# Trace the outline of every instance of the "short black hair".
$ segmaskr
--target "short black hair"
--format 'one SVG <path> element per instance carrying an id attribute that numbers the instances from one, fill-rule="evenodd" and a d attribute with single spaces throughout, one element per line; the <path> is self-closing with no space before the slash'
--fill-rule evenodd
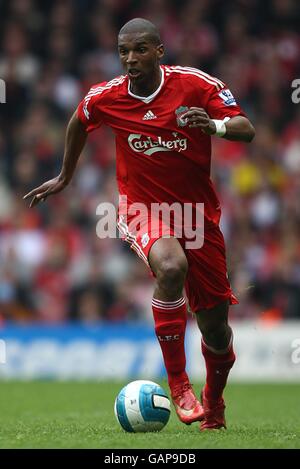
<path id="1" fill-rule="evenodd" d="M 161 40 L 159 32 L 156 26 L 151 22 L 145 19 L 141 18 L 134 18 L 126 23 L 119 31 L 119 36 L 123 34 L 136 33 L 145 33 L 149 37 L 150 41 L 157 45 L 161 45 Z"/>

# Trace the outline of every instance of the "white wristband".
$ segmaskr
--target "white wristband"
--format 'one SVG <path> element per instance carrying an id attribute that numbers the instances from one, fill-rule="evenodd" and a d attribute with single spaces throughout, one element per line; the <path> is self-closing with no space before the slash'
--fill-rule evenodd
<path id="1" fill-rule="evenodd" d="M 218 137 L 223 137 L 226 133 L 226 129 L 225 122 L 226 122 L 231 119 L 229 117 L 225 117 L 223 120 L 219 120 L 213 119 L 211 120 L 215 123 L 216 129 L 215 133 L 212 135 L 220 136 Z"/>

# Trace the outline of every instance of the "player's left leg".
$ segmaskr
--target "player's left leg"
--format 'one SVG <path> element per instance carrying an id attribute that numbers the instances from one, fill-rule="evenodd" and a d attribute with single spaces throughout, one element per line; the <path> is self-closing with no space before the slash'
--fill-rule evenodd
<path id="1" fill-rule="evenodd" d="M 202 334 L 202 352 L 206 363 L 207 379 L 202 395 L 205 418 L 201 426 L 201 430 L 225 427 L 223 391 L 226 384 L 229 371 L 233 365 L 235 358 L 232 346 L 232 332 L 228 322 L 228 316 L 229 304 L 237 304 L 238 302 L 231 289 L 227 274 L 225 247 L 224 239 L 221 230 L 217 227 L 209 230 L 205 233 L 204 246 L 200 249 L 187 251 L 186 253 L 189 263 L 189 268 L 185 284 L 185 288 L 190 308 L 196 315 L 198 326 Z"/>
<path id="2" fill-rule="evenodd" d="M 201 424 L 200 430 L 226 428 L 225 415 L 224 416 L 225 407 L 223 395 L 229 373 L 235 361 L 235 355 L 233 349 L 232 330 L 228 323 L 228 317 L 229 301 L 227 300 L 212 308 L 199 311 L 196 314 L 197 323 L 202 335 L 202 351 L 206 365 L 206 383 L 202 393 L 202 402 L 205 414 L 205 418 Z"/>

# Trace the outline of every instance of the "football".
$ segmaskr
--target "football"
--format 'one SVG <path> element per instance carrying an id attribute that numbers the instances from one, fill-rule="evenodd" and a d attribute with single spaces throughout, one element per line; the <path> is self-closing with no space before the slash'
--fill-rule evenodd
<path id="1" fill-rule="evenodd" d="M 114 408 L 115 415 L 119 423 L 124 430 L 128 432 L 147 432 L 160 431 L 168 422 L 170 415 L 170 401 L 164 389 L 158 384 L 154 382 L 146 380 L 137 380 L 130 383 L 123 387 L 116 398 Z"/>

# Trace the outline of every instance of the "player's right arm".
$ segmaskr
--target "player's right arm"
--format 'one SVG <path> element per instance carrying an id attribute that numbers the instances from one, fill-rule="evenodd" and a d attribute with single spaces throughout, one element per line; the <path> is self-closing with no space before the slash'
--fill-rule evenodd
<path id="1" fill-rule="evenodd" d="M 85 145 L 88 133 L 84 125 L 79 119 L 77 115 L 77 111 L 75 111 L 68 124 L 66 132 L 64 156 L 61 170 L 59 175 L 52 179 L 47 181 L 24 196 L 24 200 L 32 197 L 30 208 L 36 205 L 41 201 L 45 200 L 50 195 L 55 194 L 63 190 L 70 182 L 76 167 L 80 155 Z"/>

